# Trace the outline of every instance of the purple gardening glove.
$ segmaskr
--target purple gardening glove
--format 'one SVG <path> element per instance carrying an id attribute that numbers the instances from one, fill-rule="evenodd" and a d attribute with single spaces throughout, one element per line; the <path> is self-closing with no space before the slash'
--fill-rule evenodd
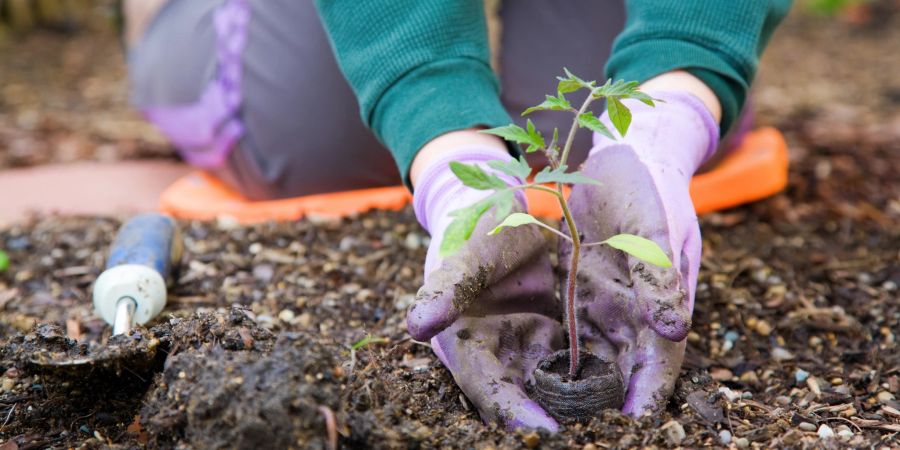
<path id="1" fill-rule="evenodd" d="M 601 181 L 601 186 L 582 184 L 574 187 L 569 200 L 572 213 L 585 243 L 601 241 L 617 233 L 629 233 L 651 239 L 661 246 L 674 264 L 666 269 L 647 264 L 608 246 L 592 246 L 583 249 L 576 296 L 580 335 L 586 349 L 605 358 L 618 361 L 627 389 L 623 412 L 634 415 L 659 410 L 669 398 L 679 373 L 685 350 L 685 338 L 689 332 L 702 245 L 699 226 L 688 188 L 693 173 L 717 149 L 718 127 L 705 105 L 689 94 L 673 92 L 649 92 L 654 97 L 664 100 L 651 107 L 637 101 L 625 100 L 633 113 L 633 122 L 625 137 L 616 142 L 598 134 L 594 138 L 594 147 L 582 168 L 583 174 Z M 569 242 L 561 241 L 559 260 L 566 273 L 571 251 Z M 610 130 L 614 129 L 605 115 L 603 119 Z"/>
<path id="2" fill-rule="evenodd" d="M 444 232 L 452 220 L 451 212 L 474 204 L 492 193 L 468 188 L 459 181 L 449 168 L 450 161 L 479 165 L 487 172 L 495 174 L 511 185 L 522 181 L 489 169 L 485 163 L 492 160 L 511 160 L 510 156 L 501 150 L 480 147 L 460 149 L 444 156 L 424 170 L 416 187 L 414 205 L 416 216 L 432 237 L 425 263 L 425 283 L 417 295 L 417 301 L 408 314 L 409 333 L 418 340 L 431 339 L 432 348 L 486 422 L 496 421 L 507 428 L 544 428 L 555 431 L 559 426 L 549 415 L 524 393 L 524 384 L 531 381 L 533 369 L 544 356 L 562 347 L 562 327 L 553 317 L 560 317 L 560 306 L 555 299 L 553 274 L 544 237 L 536 227 L 518 227 L 493 236 L 486 234 L 500 222 L 492 209 L 483 215 L 470 238 L 457 253 L 444 259 L 438 254 Z M 524 195 L 519 195 L 514 211 L 526 211 Z"/>

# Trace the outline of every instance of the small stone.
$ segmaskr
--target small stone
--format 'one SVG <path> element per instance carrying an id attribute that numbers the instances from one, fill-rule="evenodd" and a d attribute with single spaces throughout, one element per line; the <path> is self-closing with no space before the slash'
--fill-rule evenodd
<path id="1" fill-rule="evenodd" d="M 535 432 L 531 432 L 524 435 L 523 438 L 523 442 L 526 447 L 530 449 L 536 448 L 540 442 L 540 435 Z"/>
<path id="2" fill-rule="evenodd" d="M 757 375 L 756 375 L 755 371 L 751 370 L 744 373 L 740 376 L 740 381 L 744 382 L 745 383 L 753 384 L 758 383 L 759 380 Z"/>
<path id="3" fill-rule="evenodd" d="M 882 288 L 887 291 L 892 291 L 897 290 L 898 286 L 895 282 L 891 280 L 887 280 L 882 284 Z"/>
<path id="4" fill-rule="evenodd" d="M 262 251 L 262 247 L 263 248 L 261 244 L 257 242 L 251 244 L 248 248 L 249 253 L 254 255 L 258 254 Z"/>
<path id="5" fill-rule="evenodd" d="M 734 443 L 737 448 L 743 449 L 749 447 L 750 443 L 748 439 L 747 438 L 739 437 L 734 440 Z"/>
<path id="6" fill-rule="evenodd" d="M 730 402 L 734 402 L 742 397 L 739 392 L 736 392 L 727 387 L 720 387 L 717 391 L 721 394 Z"/>
<path id="7" fill-rule="evenodd" d="M 781 395 L 783 396 L 777 396 L 775 399 L 775 403 L 779 405 L 780 406 L 786 406 L 790 405 L 792 401 L 791 397 Z"/>
<path id="8" fill-rule="evenodd" d="M 738 340 L 739 336 L 737 332 L 732 330 L 725 333 L 724 338 L 726 341 L 730 341 L 733 342 Z"/>
<path id="9" fill-rule="evenodd" d="M 882 391 L 877 394 L 877 398 L 878 402 L 882 404 L 886 404 L 891 401 L 895 400 L 895 396 L 891 393 L 886 391 Z"/>
<path id="10" fill-rule="evenodd" d="M 409 250 L 416 250 L 421 247 L 422 241 L 421 236 L 417 233 L 408 233 L 404 242 L 404 246 Z"/>
<path id="11" fill-rule="evenodd" d="M 757 333 L 763 336 L 769 336 L 772 331 L 772 327 L 764 320 L 759 320 L 756 324 L 755 329 Z"/>
<path id="12" fill-rule="evenodd" d="M 263 282 L 267 282 L 271 281 L 274 275 L 274 267 L 269 264 L 261 264 L 254 267 L 252 271 L 254 278 Z"/>
<path id="13" fill-rule="evenodd" d="M 838 377 L 837 377 L 830 379 L 830 383 L 834 386 L 838 386 L 843 384 L 843 379 Z"/>
<path id="14" fill-rule="evenodd" d="M 802 430 L 805 431 L 809 432 L 816 431 L 817 429 L 816 425 L 812 423 L 808 422 L 801 422 L 798 427 Z"/>
<path id="15" fill-rule="evenodd" d="M 351 250 L 356 244 L 356 238 L 350 236 L 346 236 L 340 240 L 338 249 L 343 252 L 347 252 Z"/>
<path id="16" fill-rule="evenodd" d="M 783 361 L 790 360 L 794 359 L 794 355 L 789 351 L 781 347 L 775 347 L 772 352 L 771 356 L 778 361 Z"/>
<path id="17" fill-rule="evenodd" d="M 732 371 L 726 368 L 717 367 L 710 370 L 710 374 L 713 379 L 717 381 L 726 381 L 732 379 L 733 375 Z"/>
<path id="18" fill-rule="evenodd" d="M 693 331 L 690 331 L 687 336 L 688 342 L 693 343 L 698 343 L 702 340 L 699 334 Z M 590 445 L 594 445 L 592 444 L 587 444 Z"/>
<path id="19" fill-rule="evenodd" d="M 815 377 L 814 377 L 806 379 L 806 383 L 811 392 L 817 396 L 820 396 L 822 392 L 818 382 Z"/>
<path id="20" fill-rule="evenodd" d="M 732 440 L 732 435 L 730 431 L 728 430 L 721 430 L 718 435 L 719 435 L 719 440 L 723 443 L 721 444 L 728 445 Z"/>
<path id="21" fill-rule="evenodd" d="M 307 328 L 310 326 L 312 318 L 311 314 L 305 312 L 296 317 L 296 324 L 303 328 Z"/>
<path id="22" fill-rule="evenodd" d="M 587 443 L 589 444 L 585 444 L 582 448 L 582 450 L 598 450 L 598 447 L 592 443 Z"/>
<path id="23" fill-rule="evenodd" d="M 797 384 L 799 384 L 805 382 L 807 378 L 808 378 L 810 374 L 806 371 L 802 369 L 799 368 L 795 371 L 794 376 L 795 380 Z"/>
<path id="24" fill-rule="evenodd" d="M 16 382 L 12 379 L 7 377 L 3 377 L 1 382 L 0 380 L 0 392 L 10 392 L 13 388 Z"/>
<path id="25" fill-rule="evenodd" d="M 410 307 L 415 301 L 415 295 L 411 294 L 405 294 L 397 296 L 394 303 L 395 309 L 399 311 L 403 311 Z"/>
<path id="26" fill-rule="evenodd" d="M 837 428 L 837 435 L 840 440 L 844 441 L 848 441 L 853 438 L 854 434 L 852 430 L 846 425 L 842 425 Z"/>
<path id="27" fill-rule="evenodd" d="M 278 315 L 279 320 L 286 323 L 290 323 L 294 320 L 295 316 L 294 312 L 288 309 L 283 309 Z"/>
<path id="28" fill-rule="evenodd" d="M 662 428 L 666 431 L 667 440 L 673 445 L 678 446 L 683 441 L 686 436 L 686 433 L 683 427 L 679 422 L 673 420 L 664 424 Z"/>
<path id="29" fill-rule="evenodd" d="M 819 439 L 824 440 L 832 439 L 836 436 L 832 428 L 826 424 L 822 424 L 818 429 L 817 433 L 819 437 Z"/>

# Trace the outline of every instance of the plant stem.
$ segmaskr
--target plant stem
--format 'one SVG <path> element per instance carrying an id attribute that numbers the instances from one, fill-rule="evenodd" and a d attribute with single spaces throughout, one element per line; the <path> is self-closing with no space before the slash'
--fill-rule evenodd
<path id="1" fill-rule="evenodd" d="M 578 127 L 578 118 L 581 114 L 585 113 L 590 103 L 594 100 L 593 96 L 594 90 L 592 89 L 588 94 L 586 99 L 579 110 L 577 112 L 575 118 L 567 136 L 565 144 L 559 162 L 560 165 L 565 165 Z"/>
<path id="2" fill-rule="evenodd" d="M 575 296 L 577 284 L 577 273 L 581 247 L 580 237 L 563 192 L 563 183 L 557 183 L 557 198 L 564 215 L 573 247 L 567 280 L 565 304 L 566 316 L 570 348 L 570 362 L 569 375 L 574 379 L 578 372 L 580 351 L 578 335 Z M 587 111 L 588 107 L 594 99 L 592 89 L 576 114 L 568 135 L 559 161 L 559 165 L 566 165 L 568 156 L 572 146 L 579 122 L 578 117 Z"/>
<path id="3" fill-rule="evenodd" d="M 569 268 L 565 301 L 570 349 L 570 377 L 575 378 L 579 367 L 579 344 L 577 326 L 577 320 L 575 308 L 575 296 L 577 280 L 577 272 L 581 248 L 579 235 L 565 199 L 560 196 L 560 204 L 570 233 L 573 248 Z"/>

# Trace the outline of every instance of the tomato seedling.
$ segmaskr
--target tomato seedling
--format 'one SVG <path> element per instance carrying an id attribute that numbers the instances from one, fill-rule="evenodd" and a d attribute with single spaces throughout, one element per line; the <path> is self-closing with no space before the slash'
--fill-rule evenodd
<path id="1" fill-rule="evenodd" d="M 579 258 L 583 247 L 605 245 L 620 250 L 648 263 L 662 267 L 670 267 L 672 263 L 662 249 L 653 241 L 633 234 L 617 234 L 599 242 L 584 243 L 580 241 L 577 225 L 571 215 L 563 187 L 578 184 L 600 184 L 600 182 L 577 171 L 568 171 L 567 163 L 575 134 L 580 126 L 615 140 L 613 132 L 587 108 L 592 102 L 606 98 L 606 110 L 614 128 L 624 137 L 632 121 L 632 112 L 623 104 L 622 99 L 634 99 L 651 106 L 658 100 L 639 90 L 637 82 L 607 80 L 605 84 L 598 86 L 596 81 L 585 81 L 565 69 L 565 77 L 558 77 L 557 96 L 548 95 L 540 105 L 526 109 L 521 115 L 546 110 L 574 113 L 573 122 L 563 145 L 559 147 L 559 131 L 555 128 L 549 144 L 529 118 L 525 128 L 513 124 L 481 131 L 524 146 L 526 154 L 541 151 L 546 155 L 549 165 L 535 175 L 532 181 L 522 185 L 511 186 L 496 175 L 485 171 L 477 165 L 451 162 L 450 168 L 463 184 L 474 189 L 495 191 L 489 196 L 476 204 L 452 212 L 454 219 L 446 230 L 440 251 L 442 256 L 448 256 L 456 252 L 472 234 L 479 220 L 487 211 L 494 209 L 496 218 L 501 221 L 489 234 L 497 234 L 507 227 L 534 225 L 542 227 L 570 242 L 573 249 L 571 257 L 564 301 L 567 328 L 570 348 L 569 374 L 573 377 L 578 373 L 579 347 L 575 307 L 575 296 Z M 568 236 L 527 213 L 512 212 L 515 190 L 532 189 L 552 194 L 558 200 L 568 231 Z M 520 156 L 516 161 L 490 161 L 488 167 L 525 181 L 533 171 L 524 157 Z M 578 110 L 565 98 L 565 94 L 587 89 L 589 94 Z"/>

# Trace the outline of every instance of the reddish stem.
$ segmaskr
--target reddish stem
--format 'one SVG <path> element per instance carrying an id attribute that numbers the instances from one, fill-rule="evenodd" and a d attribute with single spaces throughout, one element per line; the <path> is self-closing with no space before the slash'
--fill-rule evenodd
<path id="1" fill-rule="evenodd" d="M 577 281 L 577 271 L 580 253 L 580 245 L 573 245 L 573 251 L 568 276 L 566 297 L 565 301 L 567 318 L 570 349 L 570 376 L 575 380 L 579 366 L 579 346 L 576 316 L 575 296 Z"/>

